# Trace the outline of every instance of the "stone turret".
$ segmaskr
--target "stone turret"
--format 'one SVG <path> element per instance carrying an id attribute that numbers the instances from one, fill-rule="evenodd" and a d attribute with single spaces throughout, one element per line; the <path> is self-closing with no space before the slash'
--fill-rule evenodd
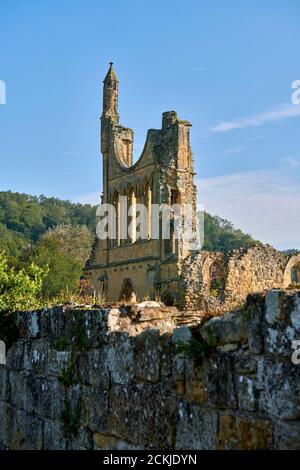
<path id="1" fill-rule="evenodd" d="M 113 62 L 110 62 L 110 66 L 106 76 L 103 82 L 104 83 L 103 92 L 103 109 L 102 118 L 110 118 L 115 122 L 119 122 L 118 105 L 118 80 L 115 72 L 113 66 Z"/>
<path id="2" fill-rule="evenodd" d="M 101 119 L 101 152 L 103 156 L 103 202 L 107 202 L 109 198 L 109 184 L 108 184 L 114 163 L 112 161 L 116 153 L 119 163 L 125 167 L 129 167 L 132 165 L 133 151 L 133 130 L 120 125 L 118 109 L 118 80 L 111 61 L 109 69 L 103 82 L 103 107 Z"/>
<path id="3" fill-rule="evenodd" d="M 112 123 L 119 124 L 118 103 L 118 80 L 115 72 L 113 68 L 113 64 L 114 63 L 110 62 L 110 66 L 106 76 L 103 82 L 103 109 L 101 119 L 101 151 L 103 155 L 107 155 L 109 151 L 109 144 L 110 134 Z"/>

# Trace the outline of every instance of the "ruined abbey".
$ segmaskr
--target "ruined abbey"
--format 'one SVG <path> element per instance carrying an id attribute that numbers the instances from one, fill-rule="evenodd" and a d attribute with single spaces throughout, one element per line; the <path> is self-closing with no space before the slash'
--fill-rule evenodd
<path id="1" fill-rule="evenodd" d="M 103 110 L 101 118 L 101 150 L 103 157 L 103 190 L 102 203 L 110 203 L 115 207 L 117 218 L 116 238 L 102 240 L 96 239 L 91 256 L 86 265 L 85 275 L 94 290 L 108 302 L 144 300 L 160 300 L 167 305 L 175 305 L 186 310 L 227 310 L 244 302 L 248 294 L 276 287 L 287 287 L 293 284 L 298 284 L 300 279 L 300 255 L 288 257 L 269 246 L 259 245 L 247 250 L 242 249 L 226 254 L 200 250 L 192 252 L 183 239 L 177 238 L 171 233 L 170 239 L 154 239 L 151 235 L 151 204 L 189 204 L 192 208 L 192 218 L 195 223 L 197 218 L 196 195 L 196 187 L 193 180 L 194 174 L 193 158 L 190 143 L 190 122 L 179 119 L 175 111 L 163 112 L 161 129 L 149 129 L 147 136 L 145 146 L 139 159 L 133 164 L 133 130 L 122 126 L 119 121 L 118 104 L 118 80 L 111 63 L 104 81 L 103 98 Z M 137 234 L 130 238 L 120 238 L 120 226 L 125 217 L 120 208 L 120 196 L 127 197 L 128 206 L 134 209 L 137 204 L 142 203 L 148 208 L 148 239 L 142 239 Z"/>
<path id="2" fill-rule="evenodd" d="M 190 123 L 179 120 L 175 112 L 164 112 L 161 130 L 150 130 L 140 159 L 132 165 L 133 131 L 120 125 L 118 111 L 118 81 L 111 65 L 104 81 L 103 113 L 101 120 L 101 148 L 103 156 L 103 204 L 110 203 L 117 216 L 116 237 L 96 240 L 85 270 L 85 278 L 104 301 L 90 305 L 67 304 L 4 315 L 2 331 L 7 335 L 7 353 L 0 363 L 0 450 L 165 450 L 170 451 L 207 450 L 223 450 L 300 449 L 300 289 L 300 255 L 287 256 L 268 245 L 260 245 L 227 253 L 191 250 L 185 239 L 175 238 L 172 230 L 169 238 L 153 238 L 151 209 L 147 217 L 148 238 L 141 238 L 137 229 L 132 236 L 121 237 L 122 212 L 119 198 L 124 197 L 134 209 L 140 201 L 150 208 L 152 204 L 189 203 L 192 207 L 192 223 L 196 221 L 196 188 L 193 182 L 194 170 L 189 138 Z"/>

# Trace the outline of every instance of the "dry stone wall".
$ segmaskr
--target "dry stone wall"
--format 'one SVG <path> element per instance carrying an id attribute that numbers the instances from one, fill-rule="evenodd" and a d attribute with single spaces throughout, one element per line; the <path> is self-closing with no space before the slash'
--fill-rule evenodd
<path id="1" fill-rule="evenodd" d="M 214 318 L 201 325 L 179 327 L 180 317 L 175 308 L 166 308 L 146 302 L 134 311 L 123 308 L 68 309 L 57 307 L 36 312 L 18 314 L 15 320 L 19 337 L 14 339 L 7 352 L 7 364 L 0 367 L 0 447 L 6 449 L 264 449 L 300 449 L 300 366 L 292 363 L 292 342 L 300 338 L 300 292 L 296 290 L 272 290 L 267 292 L 250 296 L 243 310 L 227 313 L 223 316 Z"/>

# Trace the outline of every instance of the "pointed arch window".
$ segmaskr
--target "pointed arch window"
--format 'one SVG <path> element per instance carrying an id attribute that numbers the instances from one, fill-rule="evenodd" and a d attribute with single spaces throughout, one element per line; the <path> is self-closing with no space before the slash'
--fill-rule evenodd
<path id="1" fill-rule="evenodd" d="M 128 201 L 129 199 L 129 207 L 128 228 L 128 238 L 129 242 L 134 243 L 136 240 L 136 197 L 134 189 L 132 188 L 129 192 Z"/>
<path id="2" fill-rule="evenodd" d="M 119 299 L 121 301 L 131 302 L 135 302 L 137 297 L 136 298 L 136 293 L 134 289 L 132 281 L 128 278 L 126 278 L 123 283 L 120 294 Z"/>
<path id="3" fill-rule="evenodd" d="M 120 211 L 119 194 L 116 192 L 115 192 L 112 199 L 112 203 L 115 209 L 116 221 L 115 220 L 116 228 L 116 237 L 113 241 L 112 239 L 112 246 L 119 246 L 120 244 Z"/>

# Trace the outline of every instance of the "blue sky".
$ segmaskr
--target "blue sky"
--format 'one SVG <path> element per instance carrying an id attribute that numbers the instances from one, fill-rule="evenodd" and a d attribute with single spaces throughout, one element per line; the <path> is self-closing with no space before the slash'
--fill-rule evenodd
<path id="1" fill-rule="evenodd" d="M 158 1 L 42 0 L 3 0 L 0 6 L 0 79 L 6 82 L 7 104 L 0 106 L 0 152 L 1 160 L 0 189 L 55 196 L 80 202 L 95 202 L 101 190 L 101 160 L 99 150 L 99 119 L 101 112 L 102 82 L 110 60 L 114 62 L 119 79 L 121 123 L 135 129 L 135 158 L 141 152 L 148 128 L 160 128 L 162 111 L 175 109 L 181 118 L 193 122 L 191 137 L 197 175 L 198 197 L 209 212 L 229 219 L 236 225 L 254 236 L 279 248 L 300 247 L 300 106 L 291 104 L 292 82 L 300 78 L 299 54 L 300 46 L 300 2 L 296 0 L 276 1 L 237 0 L 223 1 Z"/>

